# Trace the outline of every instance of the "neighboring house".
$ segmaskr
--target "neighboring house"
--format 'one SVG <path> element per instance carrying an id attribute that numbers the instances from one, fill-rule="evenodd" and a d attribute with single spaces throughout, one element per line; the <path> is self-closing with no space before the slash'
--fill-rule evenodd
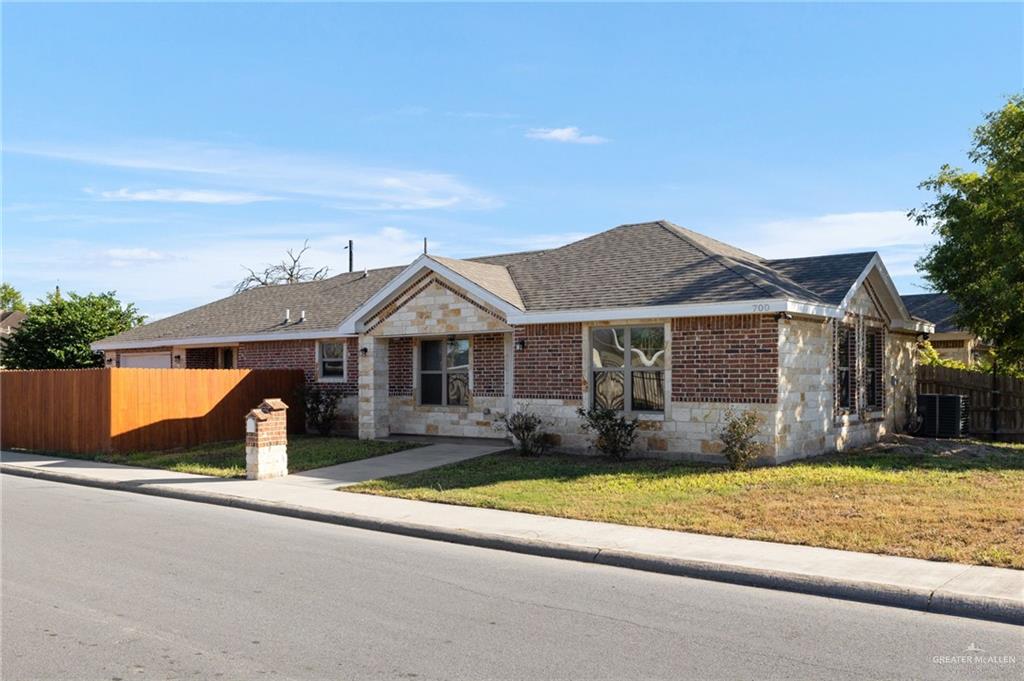
<path id="1" fill-rule="evenodd" d="M 21 311 L 0 311 L 0 339 L 9 338 L 18 328 L 27 314 Z M 2 354 L 4 345 L 0 342 L 0 368 L 3 368 L 3 359 Z"/>
<path id="2" fill-rule="evenodd" d="M 941 293 L 902 295 L 904 305 L 913 316 L 932 322 L 936 330 L 930 335 L 929 342 L 941 357 L 958 361 L 968 366 L 973 366 L 977 361 L 979 355 L 986 350 L 989 346 L 972 332 L 960 329 L 954 322 L 954 317 L 958 310 L 957 304 L 945 294 Z"/>
<path id="3" fill-rule="evenodd" d="M 902 425 L 914 394 L 917 338 L 933 327 L 909 315 L 876 252 L 768 260 L 664 221 L 621 226 L 556 249 L 461 260 L 424 254 L 408 266 L 344 274 L 321 281 L 253 289 L 94 343 L 111 365 L 138 366 L 140 354 L 147 365 L 193 367 L 302 368 L 310 382 L 339 391 L 341 420 L 363 439 L 403 433 L 494 438 L 497 416 L 512 409 L 529 409 L 542 416 L 557 448 L 582 451 L 588 443 L 575 411 L 579 406 L 607 405 L 641 420 L 640 451 L 697 458 L 718 456 L 717 434 L 727 413 L 751 408 L 764 416 L 763 441 L 776 462 L 869 442 Z"/>
<path id="4" fill-rule="evenodd" d="M 8 337 L 15 332 L 25 318 L 26 313 L 21 311 L 0 311 L 0 338 Z"/>

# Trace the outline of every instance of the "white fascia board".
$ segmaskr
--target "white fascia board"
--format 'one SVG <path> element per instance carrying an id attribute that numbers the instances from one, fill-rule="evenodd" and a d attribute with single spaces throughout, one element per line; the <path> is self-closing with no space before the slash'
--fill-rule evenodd
<path id="1" fill-rule="evenodd" d="M 858 289 L 862 286 L 872 270 L 876 268 L 887 290 L 903 320 L 910 320 L 911 316 L 904 304 L 879 254 L 875 253 L 858 277 L 845 296 L 839 307 L 845 311 Z M 896 320 L 892 320 L 894 325 Z"/>
<path id="2" fill-rule="evenodd" d="M 96 341 L 90 344 L 91 350 L 98 351 L 153 348 L 167 346 L 199 347 L 251 342 L 276 342 L 294 340 L 311 340 L 346 337 L 333 329 L 323 329 L 318 331 L 266 334 L 257 334 L 205 337 L 184 337 L 131 341 Z"/>
<path id="3" fill-rule="evenodd" d="M 488 291 L 425 254 L 420 256 L 386 285 L 379 290 L 344 320 L 338 328 L 338 333 L 344 335 L 356 335 L 363 330 L 362 319 L 373 313 L 419 274 L 422 270 L 430 270 L 464 289 L 473 296 L 497 309 L 508 317 L 521 310 L 510 303 Z"/>
<path id="4" fill-rule="evenodd" d="M 935 327 L 933 323 L 920 320 L 893 320 L 889 327 L 893 329 L 911 331 L 917 333 L 923 333 L 930 334 L 934 333 Z"/>
<path id="5" fill-rule="evenodd" d="M 508 323 L 513 325 L 551 323 L 581 322 L 707 316 L 774 313 L 785 312 L 816 316 L 835 317 L 839 315 L 838 308 L 823 304 L 775 298 L 722 303 L 703 303 L 682 305 L 584 309 L 535 312 L 520 312 L 509 315 Z"/>

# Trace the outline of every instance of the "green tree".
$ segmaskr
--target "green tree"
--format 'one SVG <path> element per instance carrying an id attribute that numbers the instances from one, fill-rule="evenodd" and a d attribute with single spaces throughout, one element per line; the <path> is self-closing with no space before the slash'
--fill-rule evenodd
<path id="1" fill-rule="evenodd" d="M 1001 109 L 987 115 L 983 124 L 975 130 L 968 158 L 977 169 L 964 171 L 944 164 L 937 175 L 919 186 L 934 193 L 933 200 L 909 214 L 920 224 L 931 225 L 940 240 L 918 264 L 933 287 L 947 294 L 960 305 L 956 320 L 959 325 L 994 343 L 997 348 L 1000 362 L 1019 367 L 1024 363 L 1024 93 L 1011 96 Z"/>
<path id="2" fill-rule="evenodd" d="M 7 282 L 4 282 L 0 284 L 0 310 L 5 311 L 26 311 L 27 307 L 20 291 Z"/>
<path id="3" fill-rule="evenodd" d="M 83 368 L 101 366 L 102 358 L 91 350 L 88 344 L 99 339 L 122 332 L 142 323 L 144 318 L 131 303 L 123 304 L 117 299 L 114 292 L 81 296 L 74 293 L 62 296 L 58 289 L 30 307 L 26 317 L 16 331 L 8 338 L 2 339 L 2 360 L 5 368 L 18 369 Z"/>

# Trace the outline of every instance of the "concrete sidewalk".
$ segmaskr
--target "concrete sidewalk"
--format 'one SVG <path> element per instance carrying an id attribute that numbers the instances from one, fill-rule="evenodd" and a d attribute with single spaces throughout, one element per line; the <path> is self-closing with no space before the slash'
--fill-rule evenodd
<path id="1" fill-rule="evenodd" d="M 319 484 L 296 484 L 295 476 L 269 481 L 234 480 L 21 453 L 1 452 L 0 472 L 229 506 L 406 535 L 526 553 L 848 599 L 945 614 L 1024 624 L 1024 571 L 903 558 L 695 534 L 339 492 Z"/>

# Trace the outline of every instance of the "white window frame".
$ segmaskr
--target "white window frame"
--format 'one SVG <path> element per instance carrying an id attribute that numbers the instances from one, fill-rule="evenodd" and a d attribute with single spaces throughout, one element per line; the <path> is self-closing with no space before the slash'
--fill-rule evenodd
<path id="1" fill-rule="evenodd" d="M 349 344 L 347 339 L 325 339 L 316 342 L 316 372 L 318 382 L 329 383 L 340 383 L 348 381 L 348 362 Z M 343 372 L 341 376 L 333 375 L 324 375 L 323 370 L 323 364 L 324 360 L 321 347 L 325 344 L 340 344 L 343 346 L 342 365 Z"/>
<path id="2" fill-rule="evenodd" d="M 628 417 L 646 418 L 664 416 L 667 412 L 670 402 L 669 388 L 667 378 L 670 373 L 670 354 L 669 350 L 670 332 L 666 324 L 652 323 L 636 323 L 632 324 L 615 324 L 592 326 L 586 329 L 587 339 L 587 381 L 589 388 L 588 401 L 591 407 L 598 405 L 595 397 L 596 383 L 594 377 L 597 372 L 622 372 L 624 377 L 623 390 L 623 408 L 620 413 Z M 634 368 L 632 360 L 632 329 L 637 328 L 656 328 L 661 327 L 663 331 L 663 364 L 661 368 Z M 624 366 L 611 368 L 595 367 L 593 361 L 593 341 L 595 332 L 604 329 L 624 329 L 625 352 L 624 353 Z M 633 371 L 651 373 L 660 372 L 663 395 L 663 408 L 659 410 L 647 410 L 637 411 L 632 408 L 632 375 Z"/>
<path id="3" fill-rule="evenodd" d="M 448 379 L 449 369 L 447 365 L 447 342 L 463 340 L 467 341 L 469 354 L 468 365 L 465 371 L 467 378 L 467 388 L 472 396 L 473 380 L 473 337 L 460 335 L 453 337 L 446 336 L 424 337 L 419 339 L 414 345 L 414 392 L 417 406 L 436 408 L 468 409 L 470 403 L 450 405 L 448 401 Z M 441 376 L 442 400 L 440 404 L 422 402 L 422 377 L 424 373 Z M 441 370 L 424 370 L 422 364 L 422 346 L 425 341 L 438 341 L 442 343 Z M 464 373 L 460 370 L 452 373 Z"/>

